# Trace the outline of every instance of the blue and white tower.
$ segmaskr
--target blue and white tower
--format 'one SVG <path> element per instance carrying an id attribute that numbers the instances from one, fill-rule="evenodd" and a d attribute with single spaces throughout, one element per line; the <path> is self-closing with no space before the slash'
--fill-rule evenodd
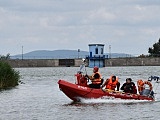
<path id="1" fill-rule="evenodd" d="M 89 67 L 93 68 L 95 66 L 100 67 L 104 67 L 105 58 L 104 51 L 104 44 L 89 44 L 89 54 L 88 59 L 89 63 Z"/>

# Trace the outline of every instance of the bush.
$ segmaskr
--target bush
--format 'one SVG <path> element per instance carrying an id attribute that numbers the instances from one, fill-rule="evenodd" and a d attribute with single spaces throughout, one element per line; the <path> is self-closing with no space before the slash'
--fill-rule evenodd
<path id="1" fill-rule="evenodd" d="M 20 78 L 19 72 L 14 70 L 7 62 L 1 61 L 0 62 L 0 89 L 4 89 L 17 86 Z"/>

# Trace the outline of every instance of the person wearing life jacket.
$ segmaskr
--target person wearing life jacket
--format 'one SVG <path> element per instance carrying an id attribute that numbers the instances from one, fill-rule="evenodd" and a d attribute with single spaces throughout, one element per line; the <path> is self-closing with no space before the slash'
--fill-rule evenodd
<path id="1" fill-rule="evenodd" d="M 152 86 L 151 82 L 147 81 L 139 80 L 137 82 L 138 90 L 140 95 L 148 96 L 154 98 L 153 86 Z M 149 89 L 144 86 L 147 85 L 149 86 Z"/>
<path id="2" fill-rule="evenodd" d="M 119 91 L 120 83 L 118 80 L 118 77 L 114 76 L 111 76 L 110 78 L 105 81 L 105 83 L 100 87 L 104 88 L 102 87 L 106 86 L 105 89 L 115 90 L 116 86 L 117 87 L 117 91 Z"/>
<path id="3" fill-rule="evenodd" d="M 137 94 L 137 90 L 134 82 L 133 83 L 131 78 L 127 78 L 125 83 L 122 85 L 121 90 L 123 90 L 123 92 L 135 94 Z"/>
<path id="4" fill-rule="evenodd" d="M 86 77 L 87 77 L 91 80 L 92 84 L 89 84 L 90 89 L 91 88 L 95 88 L 99 89 L 101 84 L 101 74 L 97 71 L 99 71 L 99 69 L 96 65 L 93 69 L 93 75 L 91 76 L 86 75 Z"/>

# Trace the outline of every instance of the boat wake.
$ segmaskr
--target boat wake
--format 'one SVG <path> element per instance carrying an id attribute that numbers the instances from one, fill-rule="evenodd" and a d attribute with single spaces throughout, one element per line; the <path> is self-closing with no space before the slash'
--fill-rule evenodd
<path id="1" fill-rule="evenodd" d="M 148 102 L 146 103 L 150 102 L 154 102 L 153 101 L 145 100 L 135 100 L 131 99 L 133 100 L 125 99 L 116 98 L 108 97 L 102 97 L 104 98 L 92 99 L 88 99 L 80 98 L 81 103 L 88 104 L 101 104 L 106 103 L 110 104 L 113 103 L 111 104 L 116 103 L 114 104 L 119 103 L 125 104 L 126 102 L 126 104 L 131 103 L 141 103 Z"/>

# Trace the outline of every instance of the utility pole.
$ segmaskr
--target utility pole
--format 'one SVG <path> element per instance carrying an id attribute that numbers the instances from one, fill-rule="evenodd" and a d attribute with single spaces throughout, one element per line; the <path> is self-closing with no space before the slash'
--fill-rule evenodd
<path id="1" fill-rule="evenodd" d="M 80 49 L 78 49 L 78 57 L 79 59 L 79 55 Z"/>
<path id="2" fill-rule="evenodd" d="M 22 47 L 22 61 L 23 59 L 23 45 Z"/>
<path id="3" fill-rule="evenodd" d="M 109 45 L 109 58 L 111 58 L 111 45 Z"/>

